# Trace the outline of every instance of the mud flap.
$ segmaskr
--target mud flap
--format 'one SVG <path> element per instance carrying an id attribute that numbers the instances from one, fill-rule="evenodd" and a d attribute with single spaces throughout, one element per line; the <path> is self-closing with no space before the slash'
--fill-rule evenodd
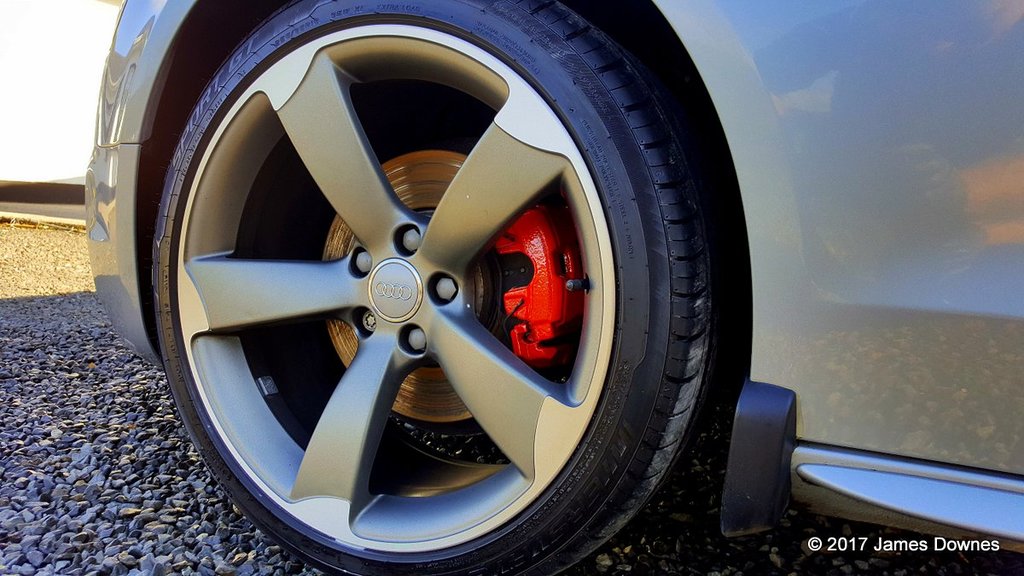
<path id="1" fill-rule="evenodd" d="M 791 491 L 791 459 L 795 444 L 796 420 L 796 394 L 791 390 L 770 384 L 748 381 L 744 385 L 736 408 L 721 507 L 721 532 L 727 536 L 740 536 L 770 529 L 778 523 L 788 505 Z"/>

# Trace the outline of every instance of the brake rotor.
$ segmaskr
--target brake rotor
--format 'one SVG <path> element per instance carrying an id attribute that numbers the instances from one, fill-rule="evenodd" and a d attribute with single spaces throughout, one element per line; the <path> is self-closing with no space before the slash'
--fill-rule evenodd
<path id="1" fill-rule="evenodd" d="M 413 211 L 430 211 L 436 208 L 449 184 L 464 162 L 466 155 L 444 150 L 425 150 L 410 153 L 397 157 L 383 164 L 383 170 L 400 200 Z M 472 419 L 472 415 L 451 386 L 440 367 L 421 367 L 409 374 L 402 383 L 392 410 L 401 416 L 421 422 L 440 424 L 462 423 Z M 323 256 L 323 260 L 336 260 L 349 254 L 356 243 L 350 227 L 337 215 L 328 234 Z M 341 320 L 330 319 L 327 326 L 334 347 L 344 365 L 348 367 L 355 356 L 359 340 L 352 327 Z M 478 281 L 483 274 L 477 274 Z M 479 295 L 485 290 L 478 290 Z"/>

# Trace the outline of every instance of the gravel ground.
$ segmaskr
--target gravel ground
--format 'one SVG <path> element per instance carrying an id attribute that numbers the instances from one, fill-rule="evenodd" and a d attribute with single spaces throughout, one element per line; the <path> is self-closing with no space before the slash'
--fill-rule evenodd
<path id="1" fill-rule="evenodd" d="M 83 234 L 73 231 L 17 228 L 0 223 L 0 449 L 0 573 L 7 574 L 194 574 L 315 574 L 271 542 L 239 514 L 208 475 L 178 421 L 161 370 L 136 357 L 119 343 L 93 293 Z M 683 461 L 667 486 L 641 514 L 607 544 L 568 573 L 573 574 L 890 574 L 1024 574 L 1024 555 L 1007 552 L 983 554 L 811 554 L 804 545 L 807 538 L 845 535 L 916 539 L 919 535 L 791 511 L 778 529 L 762 535 L 727 540 L 718 533 L 717 503 L 725 457 L 728 410 L 714 405 L 691 457 Z"/>

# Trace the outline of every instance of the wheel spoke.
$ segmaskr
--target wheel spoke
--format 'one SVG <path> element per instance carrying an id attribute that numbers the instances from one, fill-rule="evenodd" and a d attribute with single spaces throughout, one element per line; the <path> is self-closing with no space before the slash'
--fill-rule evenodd
<path id="1" fill-rule="evenodd" d="M 383 431 L 403 377 L 397 357 L 394 339 L 383 335 L 375 335 L 361 343 L 355 358 L 346 371 L 320 417 L 303 457 L 291 494 L 294 499 L 316 496 L 334 496 L 351 502 L 353 518 L 370 501 L 369 479 Z"/>
<path id="2" fill-rule="evenodd" d="M 477 421 L 505 454 L 528 478 L 532 478 L 535 464 L 535 439 L 542 408 L 548 396 L 557 399 L 561 396 L 550 381 L 543 378 L 505 347 L 477 321 L 468 314 L 456 316 L 439 315 L 441 325 L 431 332 L 431 341 L 445 375 Z"/>
<path id="3" fill-rule="evenodd" d="M 303 81 L 278 113 L 284 127 L 303 162 L 333 207 L 365 246 L 370 247 L 388 239 L 392 230 L 411 217 L 404 205 L 397 199 L 363 130 L 350 99 L 349 88 L 352 80 L 325 55 L 321 54 L 315 58 Z"/>
<path id="4" fill-rule="evenodd" d="M 420 253 L 434 262 L 455 272 L 462 272 L 502 229 L 522 211 L 534 203 L 551 184 L 570 168 L 568 161 L 562 156 L 534 148 L 510 136 L 496 124 L 492 124 L 481 138 L 449 186 L 428 226 Z"/>
<path id="5" fill-rule="evenodd" d="M 340 311 L 356 304 L 358 291 L 357 281 L 348 274 L 348 261 L 316 262 L 232 259 L 222 256 L 211 256 L 193 259 L 186 268 L 201 298 L 211 331 L 222 331 L 292 319 L 317 316 Z"/>

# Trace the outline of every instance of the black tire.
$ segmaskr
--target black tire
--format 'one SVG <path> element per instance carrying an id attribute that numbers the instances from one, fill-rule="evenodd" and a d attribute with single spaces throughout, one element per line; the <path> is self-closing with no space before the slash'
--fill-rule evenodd
<path id="1" fill-rule="evenodd" d="M 166 178 L 156 231 L 154 283 L 162 354 L 176 403 L 191 437 L 216 478 L 253 522 L 287 549 L 323 570 L 355 574 L 552 574 L 572 565 L 620 529 L 653 494 L 690 436 L 712 372 L 716 326 L 710 282 L 710 261 L 699 193 L 703 193 L 689 165 L 685 135 L 668 128 L 679 125 L 678 112 L 663 104 L 670 100 L 614 41 L 557 2 L 533 0 L 408 0 L 402 3 L 369 5 L 352 0 L 302 0 L 283 8 L 260 25 L 224 63 L 189 117 Z M 494 531 L 450 548 L 420 553 L 376 552 L 338 545 L 281 516 L 240 469 L 216 434 L 198 395 L 184 346 L 177 296 L 177 266 L 183 216 L 198 163 L 215 128 L 251 78 L 294 47 L 331 31 L 379 23 L 398 23 L 435 29 L 471 42 L 511 66 L 541 94 L 571 134 L 593 176 L 608 224 L 615 270 L 615 323 L 609 371 L 597 409 L 572 457 L 553 483 L 521 513 Z"/>

